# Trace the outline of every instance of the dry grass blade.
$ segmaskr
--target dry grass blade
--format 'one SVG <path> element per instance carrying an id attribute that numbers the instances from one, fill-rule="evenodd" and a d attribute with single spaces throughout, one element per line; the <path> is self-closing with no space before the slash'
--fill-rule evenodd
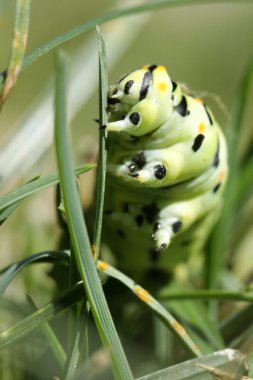
<path id="1" fill-rule="evenodd" d="M 2 90 L 0 97 L 0 106 L 1 108 L 11 90 L 15 85 L 20 71 L 22 66 L 26 48 L 29 24 L 30 14 L 30 0 L 17 0 L 16 5 L 16 17 L 15 22 L 14 33 L 12 43 L 12 51 L 10 60 L 6 75 L 5 81 Z"/>
<path id="2" fill-rule="evenodd" d="M 219 380 L 253 380 L 253 379 L 246 376 L 243 376 L 237 375 L 233 373 L 229 373 L 220 369 L 213 367 L 208 366 L 203 364 L 200 364 L 196 363 L 197 366 L 204 369 L 210 373 L 213 377 L 214 379 Z"/>

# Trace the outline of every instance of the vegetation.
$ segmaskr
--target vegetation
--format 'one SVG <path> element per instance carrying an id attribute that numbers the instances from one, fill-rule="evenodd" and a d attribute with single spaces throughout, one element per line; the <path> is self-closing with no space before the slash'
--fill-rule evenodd
<path id="1" fill-rule="evenodd" d="M 253 267 L 250 252 L 252 237 L 252 174 L 253 170 L 251 110 L 250 105 L 253 64 L 247 43 L 247 34 L 243 36 L 245 44 L 240 53 L 244 60 L 238 68 L 228 52 L 223 71 L 233 76 L 233 69 L 241 73 L 229 112 L 225 129 L 230 153 L 229 158 L 230 173 L 221 216 L 205 248 L 205 257 L 196 254 L 187 262 L 177 266 L 170 282 L 151 296 L 147 284 L 137 284 L 110 264 L 100 260 L 100 252 L 110 257 L 101 239 L 106 159 L 106 129 L 99 128 L 99 151 L 97 164 L 88 157 L 94 155 L 96 142 L 90 151 L 88 132 L 94 137 L 94 125 L 85 134 L 81 128 L 72 131 L 73 149 L 71 143 L 69 119 L 73 108 L 76 114 L 82 106 L 77 104 L 82 94 L 78 88 L 85 60 L 75 69 L 76 88 L 70 89 L 74 79 L 72 68 L 77 57 L 77 52 L 58 50 L 62 45 L 89 31 L 95 32 L 97 25 L 113 20 L 108 40 L 118 34 L 118 42 L 114 40 L 119 60 L 122 46 L 127 49 L 131 42 L 132 53 L 122 60 L 123 69 L 137 67 L 136 59 L 151 59 L 148 54 L 138 52 L 148 44 L 148 30 L 159 43 L 159 59 L 169 59 L 178 71 L 196 72 L 195 78 L 208 76 L 208 66 L 201 73 L 193 67 L 199 57 L 203 66 L 206 58 L 198 55 L 185 32 L 192 17 L 197 21 L 196 10 L 204 17 L 210 12 L 230 12 L 237 17 L 252 13 L 252 2 L 226 1 L 226 5 L 209 5 L 210 1 L 176 0 L 147 1 L 142 4 L 101 13 L 95 18 L 51 40 L 30 54 L 26 54 L 29 25 L 33 20 L 30 16 L 30 0 L 17 0 L 10 60 L 0 75 L 1 91 L 0 99 L 1 115 L 4 127 L 13 118 L 7 114 L 19 109 L 19 101 L 27 102 L 27 94 L 21 100 L 24 87 L 19 90 L 19 83 L 27 72 L 26 81 L 34 81 L 39 74 L 35 66 L 50 51 L 54 51 L 54 72 L 55 80 L 30 110 L 31 119 L 27 118 L 19 124 L 28 143 L 33 143 L 34 165 L 27 166 L 27 147 L 16 145 L 20 130 L 12 130 L 11 140 L 15 145 L 10 155 L 4 144 L 0 158 L 0 180 L 5 192 L 0 199 L 0 221 L 2 230 L 0 286 L 1 299 L 0 368 L 1 378 L 5 380 L 80 379 L 207 379 L 222 376 L 233 379 L 246 379 L 245 353 L 249 368 L 248 376 L 253 378 L 252 357 L 252 307 L 253 295 L 251 285 Z M 92 75 L 99 81 L 99 99 L 91 102 L 99 105 L 99 127 L 106 124 L 107 69 L 106 60 L 116 52 L 112 49 L 105 49 L 108 31 L 103 32 L 106 41 L 97 26 L 98 47 L 97 52 L 98 70 L 94 73 L 86 72 L 83 87 L 89 88 Z M 42 148 L 46 134 L 36 141 L 35 131 L 51 124 L 46 117 L 52 106 L 42 102 L 52 99 L 52 91 L 54 95 L 54 149 L 58 174 L 39 175 L 40 171 L 51 172 L 51 152 Z M 88 175 L 97 172 L 94 231 L 90 240 L 82 209 L 87 202 L 91 179 Z M 166 28 L 160 38 L 158 26 L 150 21 L 140 42 L 134 33 L 162 8 L 170 22 L 170 11 L 176 18 L 176 28 Z M 213 49 L 217 55 L 219 33 L 212 19 L 212 41 L 206 51 Z M 174 52 L 168 42 L 174 34 L 186 44 Z M 87 62 L 95 53 L 93 40 L 86 52 Z M 222 39 L 232 46 L 232 40 L 224 27 Z M 88 142 L 80 148 L 77 143 L 84 133 Z M 182 49 L 187 51 L 187 40 L 192 50 L 187 52 L 189 59 L 181 57 Z M 221 93 L 231 86 L 228 78 L 221 85 Z M 214 83 L 221 81 L 221 74 L 213 69 Z M 75 169 L 73 161 L 82 161 L 82 165 Z M 198 43 L 208 44 L 202 35 Z M 220 56 L 218 61 L 223 66 L 223 51 Z M 81 117 L 72 124 L 82 125 Z M 180 57 L 173 62 L 171 56 L 176 54 Z M 43 153 L 43 165 L 37 158 Z M 19 157 L 19 170 L 15 159 L 15 155 Z M 36 117 L 41 111 L 41 124 Z M 1 132 L 5 140 L 6 134 L 2 126 Z M 240 28 L 247 28 L 247 19 Z M 215 107 L 224 107 L 219 100 Z M 137 14 L 136 19 L 125 17 Z M 33 200 L 40 196 L 39 204 Z M 223 121 L 225 116 L 217 111 Z M 162 24 L 164 15 L 159 13 Z M 80 0 L 79 6 L 86 8 Z M 239 32 L 236 24 L 235 35 Z M 83 154 L 87 156 L 83 164 Z"/>

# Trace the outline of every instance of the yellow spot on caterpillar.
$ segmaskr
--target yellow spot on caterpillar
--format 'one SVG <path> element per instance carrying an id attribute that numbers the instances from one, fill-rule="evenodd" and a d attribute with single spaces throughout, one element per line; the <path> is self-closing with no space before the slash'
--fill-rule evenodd
<path id="1" fill-rule="evenodd" d="M 151 301 L 151 298 L 149 292 L 144 289 L 138 286 L 135 287 L 135 292 L 139 299 L 140 299 L 144 302 L 146 302 L 146 303 Z"/>
<path id="2" fill-rule="evenodd" d="M 141 69 L 148 69 L 150 65 L 145 65 L 141 67 L 143 68 Z"/>
<path id="3" fill-rule="evenodd" d="M 225 171 L 223 170 L 219 173 L 218 180 L 221 181 L 224 179 L 225 175 Z"/>
<path id="4" fill-rule="evenodd" d="M 205 130 L 205 125 L 202 121 L 202 124 L 201 122 L 198 128 L 199 133 L 203 133 Z"/>
<path id="5" fill-rule="evenodd" d="M 159 82 L 157 88 L 159 91 L 165 91 L 167 88 L 167 84 L 163 82 Z"/>
<path id="6" fill-rule="evenodd" d="M 96 253 L 96 246 L 94 245 L 93 244 L 91 248 L 93 257 L 95 257 Z"/>
<path id="7" fill-rule="evenodd" d="M 186 331 L 182 325 L 175 320 L 172 323 L 172 327 L 175 331 L 181 335 L 189 336 L 188 335 L 186 332 Z"/>
<path id="8" fill-rule="evenodd" d="M 109 266 L 106 262 L 102 261 L 99 261 L 98 264 L 98 269 L 102 271 L 106 270 Z"/>
<path id="9" fill-rule="evenodd" d="M 195 101 L 196 101 L 202 104 L 204 104 L 204 101 L 201 99 L 197 97 L 196 96 Z"/>
<path id="10" fill-rule="evenodd" d="M 165 67 L 161 65 L 160 65 L 158 66 L 157 66 L 156 70 L 164 72 L 162 71 L 166 71 Z"/>

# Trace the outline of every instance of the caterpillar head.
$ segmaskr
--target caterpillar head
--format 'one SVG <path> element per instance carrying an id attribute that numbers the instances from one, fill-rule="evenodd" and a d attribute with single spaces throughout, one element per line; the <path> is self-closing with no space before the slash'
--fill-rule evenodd
<path id="1" fill-rule="evenodd" d="M 171 106 L 172 111 L 172 102 L 171 98 L 173 90 L 173 84 L 164 66 L 158 65 L 146 65 L 139 69 L 133 71 L 122 77 L 117 84 L 110 86 L 108 97 L 108 110 L 112 113 L 125 114 L 135 105 L 145 99 L 150 99 L 162 105 L 164 103 L 168 109 Z"/>

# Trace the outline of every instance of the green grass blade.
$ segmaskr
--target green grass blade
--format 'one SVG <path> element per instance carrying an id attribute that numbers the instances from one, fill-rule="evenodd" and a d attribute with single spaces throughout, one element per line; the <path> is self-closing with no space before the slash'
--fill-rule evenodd
<path id="1" fill-rule="evenodd" d="M 219 284 L 224 262 L 227 258 L 227 248 L 231 232 L 233 221 L 236 214 L 236 206 L 235 202 L 238 183 L 240 183 L 240 168 L 238 155 L 236 154 L 237 150 L 237 145 L 240 133 L 242 133 L 241 128 L 243 124 L 243 119 L 247 102 L 247 98 L 253 76 L 253 62 L 252 60 L 246 69 L 233 102 L 229 124 L 227 127 L 227 139 L 229 155 L 229 176 L 225 191 L 223 208 L 221 217 L 212 235 L 210 246 L 210 250 L 207 255 L 207 287 L 212 288 L 217 288 Z"/>
<path id="2" fill-rule="evenodd" d="M 66 361 L 66 354 L 61 344 L 56 335 L 51 327 L 48 323 L 45 323 L 41 325 L 41 329 L 49 344 L 49 347 L 51 347 L 52 351 L 55 356 L 60 368 L 63 368 Z M 39 310 L 30 296 L 28 296 L 28 300 L 34 310 Z"/>
<path id="3" fill-rule="evenodd" d="M 16 12 L 14 30 L 12 45 L 12 49 L 10 61 L 8 67 L 7 72 L 0 96 L 0 110 L 7 97 L 11 90 L 15 85 L 18 76 L 22 66 L 27 42 L 29 24 L 30 16 L 30 0 L 16 0 Z"/>
<path id="4" fill-rule="evenodd" d="M 19 205 L 19 202 L 16 203 L 10 206 L 5 209 L 0 211 L 0 226 L 7 220 L 12 213 L 16 210 Z"/>
<path id="5" fill-rule="evenodd" d="M 178 301 L 178 302 L 170 300 L 168 301 L 163 301 L 177 316 L 179 318 L 184 321 L 195 329 L 199 333 L 200 337 L 205 337 L 205 341 L 209 343 L 207 347 L 208 351 L 206 352 L 210 352 L 210 348 L 210 343 L 214 349 L 220 349 L 224 347 L 223 339 L 213 319 L 209 317 L 208 309 L 206 305 L 203 301 L 191 300 L 182 300 Z M 173 281 L 167 288 L 168 291 L 176 292 L 187 293 L 187 290 L 181 285 Z"/>
<path id="6" fill-rule="evenodd" d="M 97 261 L 99 253 L 102 224 L 103 210 L 105 185 L 106 165 L 106 142 L 107 134 L 106 130 L 101 127 L 107 123 L 107 115 L 106 111 L 107 101 L 107 80 L 106 65 L 105 46 L 103 38 L 98 27 L 97 28 L 99 51 L 99 92 L 100 96 L 99 101 L 99 153 L 98 160 L 97 177 L 96 211 L 94 227 L 94 236 L 92 249 L 95 263 Z M 63 378 L 67 380 L 72 378 L 76 370 L 77 364 L 80 357 L 80 341 L 82 341 L 85 334 L 84 324 L 79 315 L 79 319 L 78 328 L 75 328 L 71 335 L 74 336 L 72 344 L 68 354 L 68 358 L 64 370 Z M 85 315 L 89 314 L 87 308 Z M 80 316 L 84 315 L 84 309 Z"/>
<path id="7" fill-rule="evenodd" d="M 67 107 L 66 100 L 66 59 L 62 52 L 57 55 L 56 69 L 57 68 L 55 105 L 55 140 L 60 179 L 66 213 L 66 216 L 74 252 L 79 271 L 82 278 L 93 316 L 101 338 L 104 344 L 109 350 L 111 358 L 112 367 L 114 374 L 117 379 L 133 379 L 132 374 L 111 317 L 93 259 L 86 226 L 83 217 L 83 213 L 75 180 L 73 169 L 72 158 L 68 140 L 68 136 L 66 112 Z"/>
<path id="8" fill-rule="evenodd" d="M 216 237 L 219 238 L 221 249 L 225 249 L 230 233 L 230 229 L 236 212 L 235 195 L 237 191 L 238 185 L 240 182 L 240 177 L 241 171 L 239 158 L 237 153 L 238 140 L 243 132 L 242 125 L 243 127 L 243 120 L 247 105 L 247 100 L 253 77 L 253 59 L 248 65 L 243 75 L 236 95 L 232 104 L 231 115 L 228 125 L 226 129 L 227 133 L 227 140 L 229 155 L 229 168 L 230 172 L 224 196 L 224 201 L 222 218 L 219 224 L 220 226 L 219 235 Z"/>
<path id="9" fill-rule="evenodd" d="M 235 197 L 235 201 L 237 204 L 241 204 L 245 199 L 252 194 L 253 186 L 253 175 L 252 177 L 253 169 L 253 154 L 249 159 L 244 165 L 244 166 L 241 170 L 240 180 L 237 186 Z"/>
<path id="10" fill-rule="evenodd" d="M 1 296 L 9 284 L 16 276 L 21 271 L 29 265 L 39 263 L 55 263 L 63 265 L 69 265 L 69 253 L 62 251 L 45 251 L 27 257 L 20 261 L 9 266 L 5 268 L 0 271 L 0 296 Z"/>
<path id="11" fill-rule="evenodd" d="M 73 338 L 72 344 L 70 348 L 69 352 L 62 376 L 62 380 L 71 380 L 73 377 L 76 371 L 79 360 L 80 360 L 83 343 L 87 329 L 87 325 L 89 313 L 87 307 L 86 303 L 84 300 L 79 311 L 78 319 L 76 325 L 76 332 Z"/>
<path id="12" fill-rule="evenodd" d="M 249 328 L 252 324 L 252 323 L 253 304 L 250 304 L 239 311 L 232 314 L 220 324 L 221 332 L 226 342 L 229 342 L 240 335 Z"/>
<path id="13" fill-rule="evenodd" d="M 209 380 L 213 378 L 226 379 L 242 379 L 241 376 L 247 374 L 247 365 L 245 360 L 245 356 L 238 351 L 230 349 L 224 349 L 226 350 L 217 351 L 199 358 L 190 360 L 148 375 L 139 378 L 136 380 L 166 380 L 170 379 L 177 380 Z M 225 374 L 223 377 L 219 376 L 217 371 L 217 377 L 211 375 L 205 366 L 215 369 L 220 367 Z M 226 378 L 226 374 L 230 375 L 233 377 L 227 376 Z"/>
<path id="14" fill-rule="evenodd" d="M 88 315 L 89 315 L 89 306 L 87 301 L 87 297 L 85 296 L 82 301 L 78 302 L 69 310 L 68 319 L 68 347 L 67 358 L 62 374 L 62 380 L 68 380 L 72 379 L 76 372 L 79 361 L 81 360 L 82 346 L 83 339 L 85 335 Z M 70 255 L 69 288 L 80 280 L 80 276 L 75 255 L 71 246 Z M 78 188 L 79 192 L 79 182 L 77 182 Z"/>
<path id="15" fill-rule="evenodd" d="M 0 198 L 0 211 L 4 211 L 9 207 L 37 192 L 59 183 L 59 176 L 56 174 L 52 174 L 47 176 L 33 180 L 17 188 L 13 191 L 5 195 Z M 96 164 L 87 164 L 80 167 L 75 170 L 75 175 L 79 175 L 86 172 L 90 170 L 96 166 Z"/>
<path id="16" fill-rule="evenodd" d="M 179 6 L 199 4 L 203 4 L 220 3 L 220 0 L 158 0 L 154 1 L 149 1 L 144 4 L 111 11 L 106 13 L 98 18 L 94 19 L 74 28 L 67 32 L 62 35 L 58 36 L 40 47 L 30 54 L 26 56 L 23 64 L 22 69 L 26 68 L 36 61 L 36 60 L 60 46 L 66 42 L 80 35 L 93 29 L 98 25 L 100 25 L 104 23 L 121 17 L 125 17 L 149 11 L 153 11 L 172 6 Z M 241 0 L 224 0 L 224 2 L 233 3 L 241 3 Z M 250 2 L 253 0 L 243 0 L 243 2 Z M 4 71 L 0 76 L 4 77 Z"/>
<path id="17" fill-rule="evenodd" d="M 210 352 L 210 345 L 214 349 L 219 349 L 224 348 L 224 345 L 222 337 L 216 325 L 209 315 L 208 310 L 204 302 L 198 301 L 181 300 L 178 302 L 174 301 L 170 301 L 165 303 L 179 319 L 180 318 L 181 322 L 192 327 L 192 328 L 197 334 L 201 338 L 205 338 L 203 339 L 207 344 L 207 352 Z"/>
<path id="18" fill-rule="evenodd" d="M 71 306 L 84 297 L 84 290 L 83 285 L 84 284 L 80 283 L 73 286 L 65 291 L 60 295 L 46 305 L 14 325 L 8 329 L 0 333 L 0 350 L 14 343 L 22 338 L 26 336 L 38 328 L 44 323 L 49 321 L 56 316 Z"/>
<path id="19" fill-rule="evenodd" d="M 187 291 L 183 290 L 179 292 L 180 291 L 173 291 L 169 290 L 161 291 L 158 298 L 162 300 L 175 300 L 196 299 L 200 299 L 207 300 L 212 299 L 221 300 L 229 300 L 242 301 L 253 302 L 253 294 L 252 290 L 235 291 L 221 290 L 198 289 L 198 290 Z"/>
<path id="20" fill-rule="evenodd" d="M 49 321 L 84 297 L 83 285 L 79 283 L 66 290 L 59 296 L 37 311 L 7 330 L 0 334 L 0 349 L 2 349 L 22 338 L 41 326 L 45 322 Z M 251 305 L 232 316 L 221 325 L 221 330 L 222 334 L 227 341 L 237 336 L 243 332 L 242 328 L 248 328 L 250 321 L 251 323 L 253 306 Z M 112 275 L 116 278 L 124 283 L 123 277 L 114 269 Z M 98 264 L 98 268 L 104 272 L 106 271 L 107 265 L 105 266 L 103 262 L 99 261 Z M 132 279 L 129 279 L 131 288 Z M 110 271 L 108 271 L 108 275 L 111 275 Z"/>
<path id="21" fill-rule="evenodd" d="M 63 368 L 66 361 L 66 354 L 59 340 L 54 332 L 48 323 L 44 323 L 41 328 L 50 346 L 51 347 L 54 354 L 61 369 L 62 368 Z"/>
<path id="22" fill-rule="evenodd" d="M 96 198 L 96 211 L 94 227 L 93 253 L 95 262 L 97 262 L 98 257 L 99 253 L 101 234 L 104 202 L 105 184 L 106 176 L 106 159 L 107 155 L 106 148 L 107 132 L 105 128 L 103 128 L 107 123 L 107 114 L 106 110 L 107 104 L 107 96 L 108 88 L 106 66 L 106 60 L 105 43 L 103 38 L 98 27 L 97 28 L 99 52 L 99 153 L 97 173 Z"/>
<path id="23" fill-rule="evenodd" d="M 151 295 L 148 291 L 144 289 L 140 286 L 136 284 L 133 280 L 118 270 L 110 265 L 102 261 L 98 261 L 98 266 L 99 270 L 116 279 L 121 282 L 131 290 L 136 296 L 156 313 L 156 314 L 165 324 L 181 341 L 188 350 L 195 356 L 201 356 L 201 353 L 199 349 L 188 334 L 182 325 L 180 325 L 174 317 L 153 297 Z"/>

